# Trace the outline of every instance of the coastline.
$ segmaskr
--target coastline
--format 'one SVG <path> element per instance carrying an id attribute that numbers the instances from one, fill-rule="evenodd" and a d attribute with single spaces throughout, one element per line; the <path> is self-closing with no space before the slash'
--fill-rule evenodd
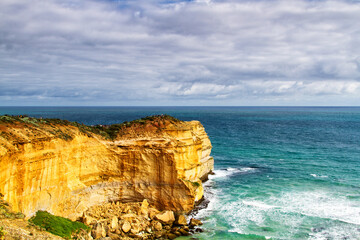
<path id="1" fill-rule="evenodd" d="M 213 168 L 213 159 L 210 155 L 212 145 L 202 125 L 197 121 L 184 122 L 166 115 L 159 115 L 114 125 L 105 125 L 89 126 L 58 119 L 32 118 L 24 115 L 14 116 L 0 116 L 0 126 L 2 130 L 0 137 L 1 148 L 0 191 L 16 212 L 20 211 L 26 214 L 26 220 L 44 210 L 58 216 L 81 221 L 92 227 L 91 235 L 83 236 L 85 239 L 110 237 L 114 239 L 118 237 L 152 239 L 173 239 L 179 236 L 186 236 L 196 231 L 195 226 L 202 225 L 201 221 L 194 219 L 187 220 L 187 213 L 204 203 L 202 182 L 207 179 Z M 92 208 L 102 209 L 102 211 L 88 212 Z"/>

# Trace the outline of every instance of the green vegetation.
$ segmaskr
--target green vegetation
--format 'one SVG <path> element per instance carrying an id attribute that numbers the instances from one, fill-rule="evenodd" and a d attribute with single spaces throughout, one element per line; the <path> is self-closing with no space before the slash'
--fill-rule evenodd
<path id="1" fill-rule="evenodd" d="M 115 139 L 118 134 L 124 131 L 126 128 L 131 127 L 136 125 L 141 127 L 142 126 L 149 122 L 160 122 L 166 120 L 172 123 L 180 122 L 180 120 L 168 115 L 158 115 L 150 116 L 132 121 L 119 124 L 107 125 L 101 125 L 89 126 L 79 123 L 75 122 L 71 122 L 67 120 L 56 119 L 40 118 L 34 118 L 24 115 L 14 116 L 4 115 L 0 117 L 0 124 L 22 124 L 27 127 L 31 128 L 33 127 L 40 128 L 62 139 L 66 140 L 70 140 L 74 137 L 71 132 L 65 132 L 58 128 L 56 128 L 57 125 L 64 126 L 73 126 L 79 129 L 83 133 L 89 136 L 89 138 L 93 134 L 99 135 L 107 139 Z M 11 138 L 11 133 L 2 133 L 3 137 L 7 138 Z M 49 129 L 49 127 L 53 127 L 53 130 Z M 47 127 L 46 130 L 42 128 Z"/>
<path id="2" fill-rule="evenodd" d="M 8 203 L 4 200 L 3 199 L 3 195 L 4 194 L 0 193 L 0 219 L 21 219 L 25 218 L 25 215 L 23 213 L 19 212 L 15 212 L 11 211 L 11 209 Z"/>
<path id="3" fill-rule="evenodd" d="M 196 186 L 196 188 L 200 186 L 200 183 L 199 182 L 195 182 L 188 180 L 182 179 L 183 181 L 191 183 L 195 188 Z"/>
<path id="4" fill-rule="evenodd" d="M 0 240 L 3 240 L 5 235 L 6 235 L 6 231 L 4 230 L 2 226 L 0 226 Z"/>
<path id="5" fill-rule="evenodd" d="M 78 232 L 82 229 L 86 231 L 90 230 L 90 228 L 84 224 L 80 222 L 72 221 L 66 218 L 55 216 L 45 211 L 38 211 L 35 216 L 30 219 L 29 222 L 40 227 L 41 228 L 55 235 L 62 237 L 66 239 L 71 239 L 72 235 Z"/>

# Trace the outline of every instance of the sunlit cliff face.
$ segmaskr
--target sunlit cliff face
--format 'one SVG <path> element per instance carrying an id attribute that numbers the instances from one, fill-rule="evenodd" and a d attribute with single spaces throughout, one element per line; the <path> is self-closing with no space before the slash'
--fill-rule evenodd
<path id="1" fill-rule="evenodd" d="M 91 206 L 114 201 L 130 202 L 148 199 L 150 203 L 160 209 L 167 209 L 182 212 L 187 212 L 191 210 L 196 202 L 201 200 L 203 196 L 203 190 L 201 180 L 206 178 L 208 173 L 213 170 L 213 160 L 210 156 L 211 148 L 211 142 L 199 121 L 184 122 L 165 116 L 158 116 L 115 126 L 90 127 L 61 120 L 36 119 L 24 117 L 11 117 L 5 116 L 0 118 L 0 192 L 4 194 L 4 198 L 12 204 L 14 210 L 23 212 L 28 217 L 34 214 L 37 210 L 46 210 L 54 214 L 75 219 Z"/>

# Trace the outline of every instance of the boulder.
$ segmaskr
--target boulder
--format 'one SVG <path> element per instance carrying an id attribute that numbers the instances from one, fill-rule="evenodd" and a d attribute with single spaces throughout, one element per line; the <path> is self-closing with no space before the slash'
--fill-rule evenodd
<path id="1" fill-rule="evenodd" d="M 131 228 L 131 224 L 127 221 L 126 220 L 122 226 L 122 230 L 126 233 L 129 232 Z"/>
<path id="2" fill-rule="evenodd" d="M 111 232 L 108 236 L 112 239 L 110 240 L 121 240 L 122 239 L 119 235 L 112 233 Z"/>
<path id="3" fill-rule="evenodd" d="M 96 219 L 92 217 L 85 215 L 82 220 L 83 223 L 87 225 L 91 225 L 96 222 Z"/>
<path id="4" fill-rule="evenodd" d="M 113 216 L 111 220 L 110 227 L 111 232 L 115 232 L 117 228 L 118 229 L 119 228 L 118 221 L 119 221 L 117 217 L 118 216 Z"/>
<path id="5" fill-rule="evenodd" d="M 148 211 L 148 216 L 152 219 L 154 219 L 155 215 L 157 215 L 160 211 L 154 208 L 149 208 Z"/>
<path id="6" fill-rule="evenodd" d="M 182 234 L 181 235 L 185 236 L 189 236 L 191 234 L 189 232 L 183 229 L 181 229 L 178 231 Z"/>
<path id="7" fill-rule="evenodd" d="M 93 229 L 92 230 L 91 234 L 94 239 L 99 239 L 103 237 L 106 237 L 106 231 L 104 227 L 101 223 L 96 223 L 98 224 L 95 224 Z"/>
<path id="8" fill-rule="evenodd" d="M 167 234 L 168 239 L 173 239 L 177 238 L 177 235 L 170 233 Z"/>
<path id="9" fill-rule="evenodd" d="M 170 225 L 175 221 L 175 219 L 174 212 L 172 211 L 164 211 L 160 213 L 155 215 L 154 219 L 157 220 L 158 220 L 165 224 Z"/>
<path id="10" fill-rule="evenodd" d="M 189 225 L 192 226 L 198 226 L 203 224 L 201 221 L 193 218 L 191 218 L 190 223 Z"/>
<path id="11" fill-rule="evenodd" d="M 176 220 L 175 223 L 176 225 L 180 225 L 183 226 L 187 225 L 187 220 L 185 216 L 186 215 L 180 214 L 182 215 L 178 215 Z"/>
<path id="12" fill-rule="evenodd" d="M 148 210 L 149 204 L 148 202 L 145 198 L 142 203 L 140 208 L 139 215 L 143 215 L 147 217 L 148 217 L 149 209 Z"/>
<path id="13" fill-rule="evenodd" d="M 153 225 L 154 229 L 157 231 L 161 231 L 162 229 L 162 224 L 161 223 L 156 221 Z"/>
<path id="14" fill-rule="evenodd" d="M 136 234 L 140 232 L 141 230 L 142 232 L 142 228 L 140 222 L 139 223 L 138 219 L 134 219 L 131 224 L 131 233 Z"/>
<path id="15" fill-rule="evenodd" d="M 128 213 L 130 214 L 125 214 L 120 217 L 120 219 L 121 219 L 125 220 L 130 221 L 135 218 L 137 218 L 137 215 L 132 213 Z"/>

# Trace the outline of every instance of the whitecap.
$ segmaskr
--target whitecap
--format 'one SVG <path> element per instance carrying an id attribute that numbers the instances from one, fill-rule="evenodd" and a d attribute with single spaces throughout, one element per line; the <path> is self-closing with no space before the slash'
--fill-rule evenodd
<path id="1" fill-rule="evenodd" d="M 299 227 L 311 217 L 316 217 L 327 223 L 320 232 L 313 232 L 309 235 L 313 240 L 328 239 L 343 239 L 337 237 L 344 236 L 350 236 L 350 239 L 357 239 L 360 235 L 356 227 L 360 222 L 359 214 L 360 212 L 360 206 L 359 202 L 349 200 L 345 197 L 323 190 L 309 191 L 289 191 L 279 195 L 275 195 L 261 199 L 248 198 L 228 200 L 224 205 L 224 199 L 215 202 L 211 207 L 213 211 L 222 216 L 223 219 L 226 219 L 230 226 L 230 232 L 236 232 L 242 234 L 252 232 L 248 228 L 249 224 L 259 226 L 266 226 L 269 219 L 282 225 L 288 230 L 285 232 L 281 232 L 281 239 L 293 239 L 295 235 L 299 232 Z M 347 226 L 340 232 L 341 226 Z M 278 232 L 272 237 L 279 237 Z M 332 222 L 333 226 L 329 226 Z M 335 221 L 329 221 L 330 219 Z"/>
<path id="2" fill-rule="evenodd" d="M 312 177 L 319 178 L 328 178 L 328 176 L 324 175 L 310 174 Z"/>
<path id="3" fill-rule="evenodd" d="M 257 168 L 247 167 L 242 167 L 238 168 L 228 167 L 230 168 L 216 170 L 214 171 L 214 175 L 209 175 L 209 179 L 224 178 L 231 176 L 235 174 L 242 173 L 250 173 L 258 171 L 258 169 Z"/>
<path id="4" fill-rule="evenodd" d="M 279 206 L 282 206 L 282 211 L 287 212 L 295 213 L 299 213 L 308 216 L 336 220 L 352 224 L 360 224 L 360 219 L 359 215 L 360 211 L 360 203 L 347 199 L 346 196 L 337 196 L 327 191 L 319 190 L 317 191 L 289 192 L 284 194 L 279 198 L 275 198 L 271 199 L 273 203 Z"/>
<path id="5" fill-rule="evenodd" d="M 244 201 L 246 200 L 242 201 L 245 205 L 256 207 L 262 209 L 267 209 L 276 208 L 276 206 L 267 204 L 259 201 Z"/>
<path id="6" fill-rule="evenodd" d="M 343 225 L 339 226 L 340 225 L 336 225 L 332 226 L 328 226 L 323 228 L 319 231 L 310 233 L 309 236 L 309 240 L 318 240 L 339 239 L 359 239 L 360 237 L 360 233 L 355 230 L 354 232 L 354 227 L 352 226 L 347 226 Z"/>

